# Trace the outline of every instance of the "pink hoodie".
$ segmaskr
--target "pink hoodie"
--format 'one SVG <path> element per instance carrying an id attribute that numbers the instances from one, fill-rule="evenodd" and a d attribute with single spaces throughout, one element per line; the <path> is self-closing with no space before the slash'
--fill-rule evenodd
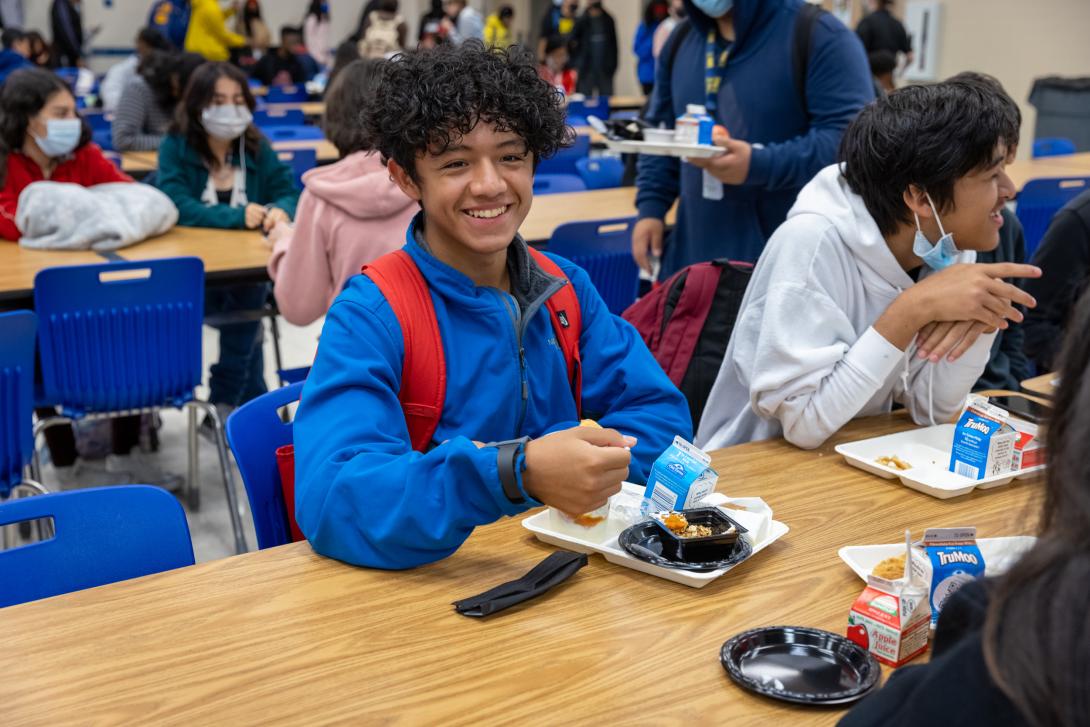
<path id="1" fill-rule="evenodd" d="M 303 174 L 304 190 L 299 201 L 294 227 L 281 222 L 269 233 L 274 248 L 268 264 L 269 277 L 275 282 L 274 293 L 280 313 L 292 324 L 306 325 L 324 315 L 348 278 L 359 273 L 362 265 L 403 246 L 409 223 L 419 209 L 418 204 L 405 195 L 390 178 L 377 153 L 355 152 L 334 164 L 313 169 Z"/>

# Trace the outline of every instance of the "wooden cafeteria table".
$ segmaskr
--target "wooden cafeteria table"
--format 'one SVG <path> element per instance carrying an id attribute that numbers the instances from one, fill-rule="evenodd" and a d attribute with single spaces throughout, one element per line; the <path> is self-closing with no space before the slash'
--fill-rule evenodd
<path id="1" fill-rule="evenodd" d="M 864 585 L 836 555 L 842 545 L 902 542 L 905 527 L 919 535 L 928 526 L 976 525 L 981 537 L 1033 533 L 1043 488 L 1037 479 L 941 501 L 850 467 L 833 450 L 833 443 L 889 433 L 909 426 L 903 414 L 853 421 L 829 443 L 815 451 L 799 450 L 781 440 L 747 444 L 714 453 L 720 489 L 734 496 L 762 496 L 791 531 L 780 540 L 700 591 L 607 563 L 597 555 L 568 582 L 535 601 L 483 620 L 457 616 L 450 603 L 522 575 L 553 550 L 521 527 L 521 516 L 479 528 L 457 553 L 438 563 L 400 573 L 358 568 L 317 556 L 306 543 L 293 544 L 0 610 L 0 647 L 11 668 L 0 682 L 0 699 L 6 724 L 111 723 L 237 724 L 344 723 L 468 724 L 690 724 L 695 714 L 718 723 L 832 725 L 844 710 L 797 707 L 751 695 L 732 684 L 719 664 L 718 649 L 728 637 L 750 628 L 778 624 L 807 625 L 844 633 L 849 607 Z"/>
<path id="2" fill-rule="evenodd" d="M 1006 167 L 1006 172 L 1019 190 L 1029 181 L 1035 179 L 1065 177 L 1090 177 L 1090 152 L 1072 155 L 1031 159 L 1021 159 L 1015 161 Z"/>
<path id="3" fill-rule="evenodd" d="M 1059 373 L 1055 372 L 1041 375 L 1021 382 L 1021 387 L 1026 391 L 1042 395 L 1046 397 L 1051 397 L 1055 395 L 1055 387 L 1054 382 L 1058 381 Z"/>

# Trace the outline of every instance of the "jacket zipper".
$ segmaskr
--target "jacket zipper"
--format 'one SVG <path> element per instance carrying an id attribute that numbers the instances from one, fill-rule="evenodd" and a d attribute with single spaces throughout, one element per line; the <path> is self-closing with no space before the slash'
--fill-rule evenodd
<path id="1" fill-rule="evenodd" d="M 516 339 L 516 345 L 518 350 L 520 381 L 520 402 L 516 428 L 516 437 L 521 435 L 523 425 L 528 402 L 528 384 L 526 368 L 525 353 L 522 338 L 521 316 L 518 302 L 510 294 L 497 290 L 497 295 L 501 298 L 511 320 Z"/>

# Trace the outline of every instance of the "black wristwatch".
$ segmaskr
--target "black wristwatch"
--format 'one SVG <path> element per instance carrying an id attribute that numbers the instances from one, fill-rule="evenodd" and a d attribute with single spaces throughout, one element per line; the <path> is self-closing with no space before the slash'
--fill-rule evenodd
<path id="1" fill-rule="evenodd" d="M 489 443 L 489 446 L 497 446 L 497 468 L 500 481 L 504 494 L 514 504 L 524 504 L 526 499 L 519 485 L 518 476 L 524 467 L 524 462 L 519 462 L 524 454 L 525 446 L 530 439 L 529 437 L 522 437 L 517 439 Z"/>

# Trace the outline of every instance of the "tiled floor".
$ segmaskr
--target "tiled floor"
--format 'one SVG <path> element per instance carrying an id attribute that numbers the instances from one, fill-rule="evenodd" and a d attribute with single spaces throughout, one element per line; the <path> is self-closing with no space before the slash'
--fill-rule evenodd
<path id="1" fill-rule="evenodd" d="M 134 458 L 110 456 L 105 460 L 78 463 L 73 467 L 58 472 L 48 463 L 44 465 L 42 478 L 49 489 L 55 490 L 133 482 L 147 483 L 157 471 L 175 475 L 178 480 L 183 479 L 187 470 L 187 415 L 185 411 L 163 410 L 161 414 L 160 449 L 157 454 L 138 454 Z M 225 492 L 214 445 L 200 436 L 200 469 L 201 503 L 199 511 L 187 513 L 197 562 L 206 561 L 233 554 L 233 542 Z M 313 359 L 322 320 L 304 328 L 292 326 L 281 319 L 279 323 L 281 335 L 281 348 L 285 367 L 308 365 Z M 232 461 L 236 490 L 243 509 L 243 523 L 249 548 L 256 549 L 256 543 L 245 492 L 240 476 Z M 207 326 L 204 330 L 204 362 L 207 376 L 207 367 L 218 357 L 218 333 Z M 276 385 L 275 366 L 271 337 L 266 330 L 265 345 L 266 379 L 270 386 Z M 207 392 L 202 386 L 198 391 L 199 396 L 205 396 Z"/>

